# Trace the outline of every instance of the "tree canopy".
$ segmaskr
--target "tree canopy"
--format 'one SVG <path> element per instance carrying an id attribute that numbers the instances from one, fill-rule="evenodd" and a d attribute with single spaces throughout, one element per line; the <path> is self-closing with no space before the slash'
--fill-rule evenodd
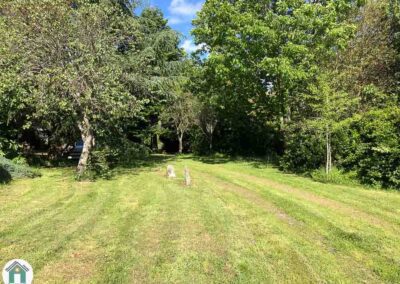
<path id="1" fill-rule="evenodd" d="M 397 71 L 397 61 L 398 1 L 353 1 L 349 0 L 333 1 L 211 1 L 206 2 L 195 21 L 194 35 L 198 44 L 202 44 L 204 57 L 199 57 L 201 67 L 195 89 L 207 99 L 211 98 L 216 105 L 221 118 L 220 131 L 225 138 L 220 147 L 229 151 L 248 153 L 250 147 L 252 154 L 279 153 L 281 168 L 302 172 L 312 170 L 324 165 L 328 175 L 334 165 L 345 166 L 347 157 L 341 140 L 345 137 L 353 143 L 356 133 L 345 132 L 343 121 L 359 121 L 357 117 L 369 116 L 370 110 L 376 115 L 375 109 L 390 107 L 394 112 L 398 108 Z M 362 167 L 378 167 L 371 162 L 356 160 L 361 164 L 344 167 L 348 170 L 356 170 L 360 178 L 365 178 L 365 172 Z M 393 166 L 389 175 L 398 177 L 397 158 L 388 163 Z M 388 156 L 395 157 L 398 150 L 388 147 L 394 151 Z M 370 180 L 379 183 L 380 178 L 370 176 Z M 374 173 L 378 175 L 387 170 L 381 168 Z"/>
<path id="2" fill-rule="evenodd" d="M 132 3 L 126 4 L 121 1 L 42 1 L 15 1 L 2 3 L 1 31 L 2 41 L 0 58 L 2 59 L 2 86 L 3 102 L 7 104 L 8 96 L 12 96 L 9 106 L 10 116 L 19 109 L 25 111 L 24 126 L 29 127 L 31 123 L 37 122 L 44 128 L 49 125 L 53 132 L 70 127 L 70 131 L 79 131 L 84 144 L 83 152 L 78 165 L 78 174 L 83 174 L 87 165 L 90 153 L 95 145 L 96 136 L 106 136 L 124 120 L 136 118 L 159 86 L 158 80 L 168 78 L 167 71 L 168 65 L 179 60 L 181 52 L 178 48 L 178 35 L 166 26 L 166 22 L 158 10 L 147 9 L 140 18 L 126 12 Z M 66 133 L 67 138 L 72 133 Z"/>
<path id="3" fill-rule="evenodd" d="M 266 156 L 284 170 L 310 175 L 323 168 L 328 182 L 333 171 L 339 171 L 371 185 L 399 188 L 400 184 L 400 125 L 398 119 L 400 96 L 400 5 L 398 0 L 335 0 L 315 1 L 293 0 L 207 0 L 193 23 L 193 37 L 201 49 L 190 56 L 180 47 L 181 35 L 170 27 L 160 8 L 147 7 L 136 13 L 137 1 L 113 0 L 17 0 L 0 2 L 0 146 L 3 154 L 12 157 L 39 151 L 39 144 L 52 158 L 82 137 L 83 149 L 78 166 L 78 176 L 82 175 L 91 163 L 98 161 L 120 163 L 134 147 L 151 151 L 190 151 L 202 154 L 216 152 L 231 154 Z"/>

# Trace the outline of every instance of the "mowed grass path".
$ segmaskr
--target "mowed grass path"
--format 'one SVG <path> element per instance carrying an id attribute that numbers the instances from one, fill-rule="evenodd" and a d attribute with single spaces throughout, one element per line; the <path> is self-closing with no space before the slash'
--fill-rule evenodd
<path id="1" fill-rule="evenodd" d="M 253 162 L 216 160 L 196 161 L 189 157 L 167 160 L 158 156 L 159 162 L 142 168 L 121 170 L 112 180 L 101 180 L 94 182 L 74 182 L 72 169 L 44 169 L 42 178 L 15 181 L 10 185 L 0 187 L 0 267 L 12 258 L 23 258 L 32 264 L 35 274 L 35 283 L 315 283 L 325 282 L 356 283 L 400 283 L 400 193 L 323 184 L 293 175 L 283 174 L 276 169 Z M 183 169 L 186 164 L 191 171 L 194 185 L 190 188 L 183 187 Z M 176 166 L 178 180 L 168 180 L 164 176 L 166 163 Z"/>

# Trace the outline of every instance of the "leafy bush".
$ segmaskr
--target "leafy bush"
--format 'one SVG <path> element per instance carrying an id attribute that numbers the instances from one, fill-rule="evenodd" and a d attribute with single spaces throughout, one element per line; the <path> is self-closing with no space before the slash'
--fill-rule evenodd
<path id="1" fill-rule="evenodd" d="M 324 165 L 325 155 L 325 146 L 324 137 L 306 123 L 291 125 L 286 129 L 285 136 L 286 140 L 285 151 L 280 162 L 281 167 L 285 170 L 301 173 L 311 172 L 314 179 L 325 182 L 342 183 L 343 179 L 347 184 L 347 178 L 343 176 L 345 171 L 355 173 L 357 179 L 363 183 L 377 187 L 392 188 L 400 189 L 400 108 L 395 106 L 388 106 L 384 108 L 370 110 L 362 114 L 358 114 L 336 125 L 332 134 L 333 157 L 336 165 L 340 169 L 328 176 L 322 171 L 318 169 Z"/>
<path id="2" fill-rule="evenodd" d="M 26 178 L 32 178 L 40 176 L 39 172 L 27 166 L 21 165 L 16 164 L 11 161 L 10 160 L 3 157 L 0 157 L 0 181 L 4 183 L 10 181 L 11 179 Z"/>
<path id="3" fill-rule="evenodd" d="M 111 171 L 109 159 L 110 159 L 110 153 L 109 149 L 105 149 L 93 151 L 90 156 L 88 168 L 83 178 L 94 180 L 97 178 L 110 179 L 111 177 Z"/>
<path id="4" fill-rule="evenodd" d="M 80 177 L 80 179 L 85 179 L 94 180 L 98 178 L 109 179 L 112 177 L 112 168 L 118 166 L 133 166 L 140 160 L 141 160 L 149 155 L 149 149 L 142 145 L 131 142 L 129 140 L 121 139 L 117 144 L 112 146 L 104 145 L 100 145 L 96 150 L 92 152 L 90 156 L 87 170 L 83 177 Z"/>
<path id="5" fill-rule="evenodd" d="M 187 139 L 190 140 L 190 151 L 198 155 L 212 154 L 211 153 L 208 140 L 204 134 L 200 129 L 201 128 L 192 128 L 188 134 L 189 138 Z"/>
<path id="6" fill-rule="evenodd" d="M 143 159 L 149 156 L 150 152 L 149 148 L 143 145 L 135 143 L 129 141 L 125 141 L 116 151 L 116 155 L 114 158 L 118 160 L 119 164 L 120 165 L 125 166 L 134 165 L 139 159 Z"/>
<path id="7" fill-rule="evenodd" d="M 285 170 L 299 173 L 303 173 L 320 168 L 324 164 L 325 151 L 324 144 L 325 146 L 324 137 L 319 134 L 311 127 L 309 127 L 305 124 L 293 124 L 288 127 L 285 132 L 285 141 L 286 141 L 284 154 L 281 159 L 280 166 Z"/>
<path id="8" fill-rule="evenodd" d="M 311 174 L 312 179 L 319 182 L 325 183 L 329 183 L 347 185 L 353 185 L 358 184 L 357 177 L 357 173 L 355 172 L 345 172 L 336 168 L 332 168 L 332 171 L 328 174 L 327 175 L 324 168 L 320 168 L 320 169 L 312 171 Z"/>
<path id="9" fill-rule="evenodd" d="M 340 151 L 343 158 L 340 165 L 349 170 L 355 170 L 360 180 L 364 183 L 379 187 L 390 187 L 400 189 L 400 108 L 396 107 L 388 107 L 383 109 L 375 109 L 364 114 L 356 116 L 342 124 L 342 128 L 351 139 L 343 140 L 340 146 Z"/>
<path id="10" fill-rule="evenodd" d="M 7 183 L 11 181 L 12 177 L 10 173 L 0 165 L 0 184 Z"/>
<path id="11" fill-rule="evenodd" d="M 12 161 L 14 164 L 24 166 L 29 166 L 29 165 L 26 158 L 25 158 L 21 156 L 18 156 L 14 158 L 13 157 Z"/>

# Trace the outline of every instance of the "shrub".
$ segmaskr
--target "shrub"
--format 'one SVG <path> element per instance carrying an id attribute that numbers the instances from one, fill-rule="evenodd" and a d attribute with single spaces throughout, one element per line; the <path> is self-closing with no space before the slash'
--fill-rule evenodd
<path id="1" fill-rule="evenodd" d="M 87 171 L 85 172 L 84 176 L 79 177 L 79 179 L 83 179 L 94 180 L 98 178 L 109 179 L 112 177 L 112 168 L 118 166 L 135 166 L 138 161 L 143 159 L 149 155 L 149 149 L 142 145 L 135 143 L 129 141 L 125 139 L 121 139 L 116 145 L 110 146 L 107 144 L 99 145 L 97 149 L 91 153 L 89 158 Z"/>
<path id="2" fill-rule="evenodd" d="M 336 168 L 332 168 L 332 171 L 328 174 L 326 174 L 325 169 L 326 168 L 320 168 L 320 169 L 312 171 L 311 174 L 312 179 L 319 182 L 325 183 L 329 183 L 347 185 L 354 185 L 358 184 L 357 177 L 357 173 L 355 172 L 345 172 Z"/>
<path id="3" fill-rule="evenodd" d="M 6 182 L 10 181 L 11 179 L 26 178 L 32 178 L 40 176 L 39 172 L 27 166 L 15 164 L 10 160 L 3 157 L 0 157 L 0 179 L 3 183 Z"/>
<path id="4" fill-rule="evenodd" d="M 345 171 L 355 173 L 357 179 L 363 183 L 377 187 L 400 189 L 400 108 L 395 106 L 389 106 L 384 108 L 374 109 L 364 113 L 356 115 L 336 125 L 332 134 L 333 159 L 338 168 L 343 169 L 327 176 L 318 169 L 324 165 L 325 155 L 324 137 L 306 123 L 298 123 L 287 127 L 285 134 L 286 141 L 285 150 L 280 162 L 281 167 L 285 170 L 301 173 L 312 173 L 312 177 L 320 181 L 341 183 Z"/>
<path id="5" fill-rule="evenodd" d="M 94 180 L 97 178 L 110 179 L 111 177 L 111 173 L 110 164 L 109 160 L 110 152 L 108 148 L 106 148 L 101 150 L 97 150 L 91 153 L 87 170 L 83 178 L 85 179 Z"/>
<path id="6" fill-rule="evenodd" d="M 305 123 L 303 124 L 299 123 L 297 124 L 293 124 L 288 127 L 285 132 L 285 141 L 286 141 L 284 153 L 280 162 L 282 169 L 294 172 L 301 173 L 309 172 L 319 168 L 323 165 L 325 156 L 324 139 L 314 128 L 310 127 Z"/>
<path id="7" fill-rule="evenodd" d="M 0 184 L 6 183 L 10 182 L 12 178 L 11 174 L 0 165 Z"/>
<path id="8" fill-rule="evenodd" d="M 127 166 L 135 164 L 138 160 L 143 159 L 149 156 L 150 152 L 149 148 L 143 145 L 135 143 L 128 141 L 126 141 L 123 145 L 122 147 L 119 147 L 116 154 L 117 154 L 116 158 L 117 158 L 120 165 L 124 165 Z"/>
<path id="9" fill-rule="evenodd" d="M 29 166 L 29 165 L 26 158 L 25 158 L 21 156 L 18 156 L 14 158 L 13 157 L 12 161 L 14 164 L 24 166 Z"/>
<path id="10" fill-rule="evenodd" d="M 340 151 L 343 158 L 341 165 L 346 169 L 356 171 L 359 179 L 364 183 L 379 187 L 395 188 L 400 189 L 400 108 L 396 107 L 390 107 L 382 109 L 376 109 L 350 119 L 343 124 L 342 129 L 348 133 L 351 138 L 350 140 L 343 140 L 340 146 Z"/>

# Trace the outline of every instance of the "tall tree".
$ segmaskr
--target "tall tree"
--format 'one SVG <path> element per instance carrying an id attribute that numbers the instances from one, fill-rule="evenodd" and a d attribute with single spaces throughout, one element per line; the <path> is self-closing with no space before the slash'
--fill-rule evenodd
<path id="1" fill-rule="evenodd" d="M 142 39 L 137 20 L 112 1 L 100 1 L 96 2 L 83 0 L 70 1 L 56 0 L 3 1 L 0 8 L 4 28 L 10 30 L 5 41 L 0 43 L 0 58 L 17 57 L 20 65 L 17 70 L 18 78 L 17 84 L 28 87 L 20 94 L 25 96 L 24 100 L 34 108 L 33 116 L 42 120 L 65 111 L 72 119 L 80 132 L 84 145 L 77 169 L 78 175 L 82 175 L 87 167 L 89 156 L 95 144 L 96 133 L 108 125 L 112 125 L 122 117 L 133 116 L 140 109 L 141 101 L 137 94 L 130 92 L 130 82 L 127 78 L 131 78 L 134 71 L 124 68 L 123 62 L 129 57 L 137 57 L 139 53 L 137 48 Z M 137 87 L 141 83 L 136 81 Z"/>
<path id="2" fill-rule="evenodd" d="M 141 60 L 142 70 L 148 76 L 147 85 L 147 100 L 143 108 L 140 113 L 140 124 L 131 126 L 126 130 L 142 140 L 147 142 L 148 146 L 155 143 L 155 148 L 160 151 L 162 147 L 160 136 L 163 132 L 159 125 L 161 122 L 159 116 L 169 97 L 174 85 L 181 80 L 182 70 L 185 64 L 183 50 L 179 47 L 180 35 L 170 27 L 161 10 L 156 8 L 145 8 L 138 18 L 140 25 L 140 30 L 144 36 L 144 40 L 141 47 L 143 50 L 143 55 Z"/>
<path id="3" fill-rule="evenodd" d="M 344 48 L 354 32 L 354 24 L 346 20 L 348 16 L 357 6 L 357 1 L 346 0 L 310 1 L 241 1 L 223 1 L 211 0 L 206 2 L 194 23 L 195 24 L 194 35 L 198 44 L 203 44 L 203 51 L 209 55 L 203 59 L 205 83 L 214 94 L 218 93 L 219 101 L 225 111 L 230 110 L 231 118 L 237 117 L 239 122 L 245 117 L 263 125 L 270 125 L 282 135 L 290 121 L 300 121 L 311 117 L 315 114 L 308 101 L 313 95 L 310 91 L 312 86 L 318 86 L 319 77 L 324 74 L 327 63 L 334 59 L 338 51 Z M 279 136 L 274 140 L 280 140 Z"/>
<path id="4" fill-rule="evenodd" d="M 170 99 L 162 114 L 162 119 L 167 123 L 172 124 L 176 132 L 179 144 L 179 153 L 183 153 L 183 140 L 184 136 L 196 123 L 198 116 L 199 107 L 198 106 L 198 102 L 195 98 L 191 93 L 181 92 L 178 91 L 175 96 Z"/>
<path id="5" fill-rule="evenodd" d="M 218 123 L 218 119 L 216 110 L 211 106 L 206 104 L 205 104 L 203 105 L 202 105 L 199 113 L 198 122 L 200 128 L 206 137 L 209 144 L 209 152 L 213 151 L 213 142 L 214 134 L 216 127 Z"/>
<path id="6" fill-rule="evenodd" d="M 371 88 L 378 88 L 381 92 L 389 94 L 394 92 L 396 81 L 395 75 L 397 66 L 396 61 L 396 54 L 394 36 L 392 31 L 393 27 L 393 20 L 388 12 L 390 6 L 389 1 L 382 1 L 368 0 L 362 7 L 349 17 L 349 21 L 356 25 L 356 30 L 346 49 L 338 52 L 335 64 L 330 64 L 330 69 L 335 72 L 331 75 L 336 81 L 336 89 L 348 92 L 353 97 L 358 99 L 360 111 L 365 111 L 374 100 L 379 100 L 379 98 L 369 96 Z"/>
<path id="7" fill-rule="evenodd" d="M 315 85 L 310 86 L 310 93 L 312 97 L 312 101 L 308 101 L 314 114 L 304 122 L 310 126 L 323 136 L 325 143 L 325 172 L 328 176 L 332 170 L 333 164 L 333 152 L 332 137 L 339 123 L 345 119 L 351 116 L 356 109 L 356 101 L 352 100 L 348 93 L 336 90 L 335 87 L 338 84 L 336 76 L 332 78 L 333 74 L 328 71 L 324 74 L 321 74 L 318 78 L 318 80 Z"/>

